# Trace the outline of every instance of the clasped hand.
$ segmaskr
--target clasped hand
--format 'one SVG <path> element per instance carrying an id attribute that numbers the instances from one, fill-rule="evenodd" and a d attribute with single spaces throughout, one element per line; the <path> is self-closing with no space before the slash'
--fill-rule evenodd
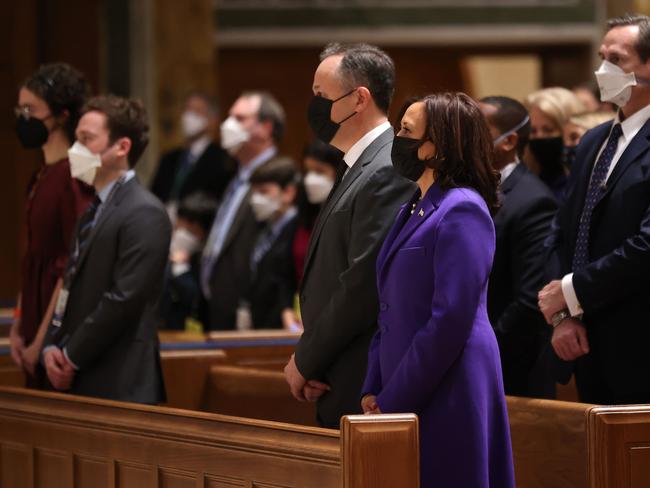
<path id="1" fill-rule="evenodd" d="M 74 377 L 75 371 L 73 366 L 67 359 L 61 349 L 57 348 L 50 348 L 44 354 L 44 363 L 47 375 L 51 383 L 55 389 L 62 391 L 70 389 Z"/>
<path id="2" fill-rule="evenodd" d="M 317 380 L 306 380 L 297 368 L 295 361 L 294 355 L 292 355 L 284 370 L 286 380 L 289 385 L 292 394 L 298 401 L 305 401 L 314 402 L 325 393 L 330 390 L 330 386 Z"/>

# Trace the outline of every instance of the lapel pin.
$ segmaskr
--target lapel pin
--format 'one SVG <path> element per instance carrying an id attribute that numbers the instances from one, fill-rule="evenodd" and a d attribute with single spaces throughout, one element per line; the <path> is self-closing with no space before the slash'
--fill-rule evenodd
<path id="1" fill-rule="evenodd" d="M 419 213 L 417 214 L 421 217 L 425 216 L 424 215 L 424 213 L 423 209 L 420 209 Z"/>

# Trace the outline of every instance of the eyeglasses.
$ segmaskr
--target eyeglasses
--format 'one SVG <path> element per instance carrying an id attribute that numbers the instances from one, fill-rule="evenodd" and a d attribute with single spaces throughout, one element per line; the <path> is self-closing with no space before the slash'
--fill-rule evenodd
<path id="1" fill-rule="evenodd" d="M 27 104 L 22 106 L 16 106 L 14 109 L 14 113 L 17 118 L 22 117 L 28 119 L 32 117 L 37 118 L 32 114 L 33 108 Z M 41 118 L 42 121 L 49 119 L 52 115 L 51 113 L 45 117 Z"/>

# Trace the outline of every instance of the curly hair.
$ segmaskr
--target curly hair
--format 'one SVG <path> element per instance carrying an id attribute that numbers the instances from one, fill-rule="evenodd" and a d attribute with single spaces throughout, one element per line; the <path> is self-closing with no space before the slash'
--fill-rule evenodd
<path id="1" fill-rule="evenodd" d="M 63 131 L 71 144 L 75 139 L 75 130 L 81 115 L 81 110 L 90 95 L 90 87 L 82 73 L 65 63 L 53 63 L 40 66 L 32 75 L 25 80 L 23 87 L 27 89 L 46 102 L 51 113 L 55 116 L 59 116 L 67 111 L 68 115 L 63 125 Z"/>

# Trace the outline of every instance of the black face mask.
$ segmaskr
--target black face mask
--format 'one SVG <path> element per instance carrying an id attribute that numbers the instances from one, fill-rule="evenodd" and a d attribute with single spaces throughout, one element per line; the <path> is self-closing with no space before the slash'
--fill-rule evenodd
<path id="1" fill-rule="evenodd" d="M 43 120 L 33 117 L 26 118 L 22 116 L 17 117 L 15 127 L 16 133 L 23 147 L 32 149 L 42 147 L 47 141 L 49 134 L 48 130 L 43 121 Z"/>
<path id="2" fill-rule="evenodd" d="M 576 157 L 576 150 L 577 146 L 564 146 L 562 156 L 562 162 L 565 167 L 570 169 L 575 161 Z"/>
<path id="3" fill-rule="evenodd" d="M 356 111 L 338 122 L 331 121 L 331 111 L 333 104 L 355 92 L 356 88 L 334 100 L 330 100 L 320 96 L 314 96 L 311 101 L 308 108 L 307 115 L 308 122 L 315 135 L 322 141 L 329 144 L 339 129 L 341 124 L 356 114 Z"/>
<path id="4" fill-rule="evenodd" d="M 530 149 L 541 168 L 541 177 L 553 177 L 562 172 L 562 164 L 563 142 L 562 137 L 552 137 L 533 139 L 529 140 Z"/>
<path id="5" fill-rule="evenodd" d="M 400 136 L 396 136 L 393 141 L 391 155 L 392 163 L 397 173 L 406 178 L 415 182 L 420 178 L 428 166 L 427 163 L 432 160 L 420 160 L 417 153 L 424 141 Z"/>

